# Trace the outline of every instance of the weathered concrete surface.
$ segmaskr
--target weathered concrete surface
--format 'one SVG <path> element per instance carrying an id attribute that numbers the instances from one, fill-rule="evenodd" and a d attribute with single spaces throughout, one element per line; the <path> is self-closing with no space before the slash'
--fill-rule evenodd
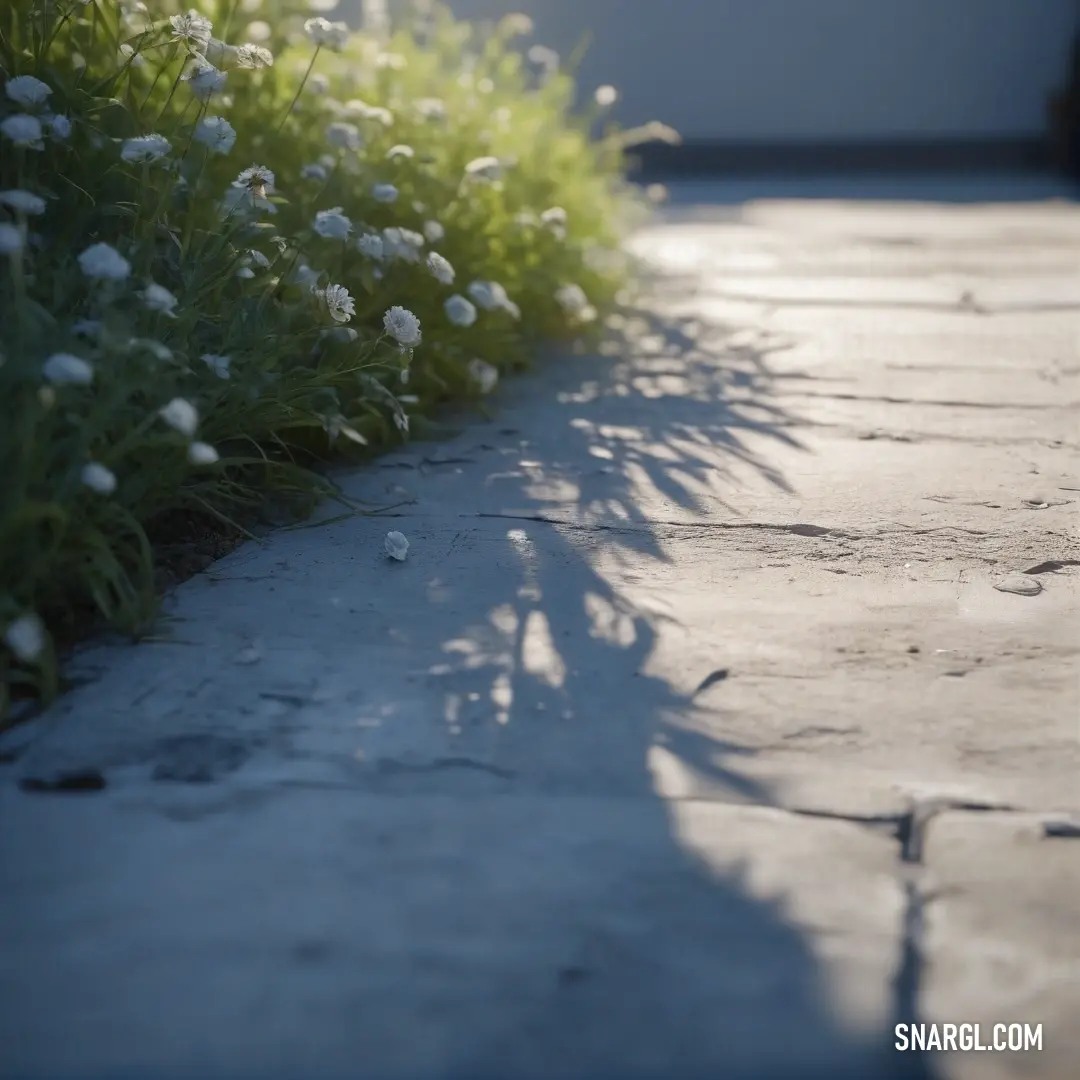
<path id="1" fill-rule="evenodd" d="M 634 243 L 658 270 L 644 313 L 601 358 L 567 357 L 504 389 L 497 416 L 441 446 L 415 445 L 342 482 L 349 494 L 380 504 L 413 500 L 387 514 L 278 533 L 221 561 L 171 599 L 169 634 L 155 644 L 87 649 L 77 664 L 86 683 L 27 734 L 0 787 L 0 955 L 0 1044 L 11 1075 L 483 1077 L 489 1075 L 917 1076 L 1076 1075 L 1066 1066 L 1080 994 L 1054 941 L 1080 934 L 1075 882 L 996 832 L 970 839 L 971 866 L 995 866 L 994 880 L 957 868 L 961 901 L 927 892 L 963 844 L 941 846 L 959 811 L 924 821 L 908 811 L 938 799 L 1046 819 L 1080 811 L 1080 358 L 1080 211 L 1066 203 L 960 207 L 796 202 L 675 209 Z M 1046 1005 L 1044 1053 L 931 1061 L 891 1050 L 894 1020 L 1026 1020 Z M 109 787 L 94 795 L 26 794 L 13 781 L 52 779 L 67 769 L 100 769 Z M 995 949 L 1009 952 L 1011 986 L 974 973 Z M 381 555 L 385 530 L 402 529 L 413 544 L 403 565 Z M 1037 901 L 1058 913 L 1054 936 L 1033 931 Z M 1023 901 L 992 897 L 1022 872 Z M 1044 994 L 1025 1003 L 1009 995 L 1021 982 Z"/>

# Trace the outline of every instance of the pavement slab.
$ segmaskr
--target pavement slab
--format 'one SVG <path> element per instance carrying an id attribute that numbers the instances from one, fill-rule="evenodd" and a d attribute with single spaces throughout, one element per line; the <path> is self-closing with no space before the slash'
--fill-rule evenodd
<path id="1" fill-rule="evenodd" d="M 1080 935 L 1069 839 L 1019 843 L 1014 823 L 1072 820 L 1080 808 L 1080 212 L 1069 202 L 946 204 L 779 200 L 712 206 L 700 187 L 632 239 L 648 280 L 639 311 L 615 321 L 598 355 L 557 355 L 499 390 L 492 419 L 462 418 L 459 435 L 440 444 L 414 443 L 335 479 L 373 512 L 335 520 L 339 507 L 240 548 L 173 592 L 153 642 L 92 642 L 72 663 L 78 687 L 44 716 L 0 739 L 0 892 L 9 908 L 0 949 L 18 960 L 0 978 L 0 1033 L 9 1075 L 486 1077 L 617 1075 L 989 1077 L 1073 1075 L 1074 958 L 1054 944 Z M 930 1056 L 895 1052 L 895 1022 L 975 1022 L 1043 1022 L 1044 1053 Z M 388 528 L 409 536 L 409 558 L 394 563 L 381 550 Z M 1012 964 L 1002 988 L 984 958 L 1001 954 Z M 1052 908 L 1054 933 L 1035 926 Z"/>

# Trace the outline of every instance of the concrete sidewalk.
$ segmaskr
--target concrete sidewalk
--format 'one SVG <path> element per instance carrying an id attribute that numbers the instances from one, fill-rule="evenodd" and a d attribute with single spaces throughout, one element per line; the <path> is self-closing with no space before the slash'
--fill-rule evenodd
<path id="1" fill-rule="evenodd" d="M 1067 203 L 956 206 L 799 201 L 675 207 L 633 242 L 655 271 L 648 306 L 606 356 L 559 358 L 499 393 L 497 416 L 444 445 L 414 445 L 343 481 L 349 494 L 380 504 L 410 502 L 387 514 L 277 533 L 222 560 L 171 598 L 168 640 L 86 650 L 77 666 L 86 683 L 33 728 L 9 738 L 0 794 L 0 1075 L 21 1077 L 386 1078 L 587 1077 L 946 1077 L 952 1080 L 1076 1077 L 1080 1053 L 1080 665 L 1080 210 Z M 919 1055 L 893 1050 L 894 1024 L 961 1023 L 1042 1025 L 1042 1051 Z M 99 770 L 106 789 L 77 795 L 21 791 L 16 781 L 49 783 L 68 770 Z M 381 539 L 393 527 L 412 542 L 406 563 L 386 560 Z"/>

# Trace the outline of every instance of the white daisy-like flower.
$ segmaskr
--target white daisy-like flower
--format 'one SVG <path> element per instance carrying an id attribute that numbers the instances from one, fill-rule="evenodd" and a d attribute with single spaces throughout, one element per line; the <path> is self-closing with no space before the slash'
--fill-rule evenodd
<path id="1" fill-rule="evenodd" d="M 493 391 L 499 380 L 499 373 L 497 368 L 482 359 L 474 358 L 466 365 L 470 377 L 482 394 L 488 394 Z"/>
<path id="2" fill-rule="evenodd" d="M 326 47 L 334 51 L 338 51 L 348 42 L 349 32 L 348 25 L 343 22 L 331 22 L 321 16 L 309 19 L 304 24 L 304 31 L 312 42 L 319 47 Z"/>
<path id="3" fill-rule="evenodd" d="M 450 322 L 459 327 L 466 328 L 474 324 L 478 314 L 476 306 L 463 296 L 456 294 L 448 298 L 444 304 L 444 310 Z"/>
<path id="4" fill-rule="evenodd" d="M 392 160 L 400 158 L 403 159 L 411 159 L 415 157 L 415 150 L 410 146 L 406 144 L 396 144 L 388 149 L 386 153 L 386 157 Z"/>
<path id="5" fill-rule="evenodd" d="M 384 254 L 384 245 L 383 238 L 377 234 L 369 233 L 364 233 L 359 236 L 356 242 L 357 249 L 363 254 L 369 258 L 377 261 L 382 259 Z"/>
<path id="6" fill-rule="evenodd" d="M 394 185 L 386 183 L 375 184 L 371 192 L 373 198 L 378 202 L 386 204 L 392 203 L 396 201 L 399 195 L 398 189 Z"/>
<path id="7" fill-rule="evenodd" d="M 37 150 L 43 149 L 41 123 L 37 117 L 21 113 L 9 116 L 0 122 L 0 132 L 15 145 Z"/>
<path id="8" fill-rule="evenodd" d="M 85 249 L 78 257 L 80 268 L 87 277 L 94 279 L 119 281 L 124 280 L 130 275 L 131 265 L 117 250 L 107 243 L 99 242 Z"/>
<path id="9" fill-rule="evenodd" d="M 441 223 L 435 220 L 429 220 L 424 223 L 423 228 L 424 237 L 431 243 L 436 243 L 442 240 L 445 236 L 445 229 Z"/>
<path id="10" fill-rule="evenodd" d="M 331 318 L 337 323 L 347 323 L 355 313 L 355 302 L 345 287 L 337 284 L 330 284 L 324 289 L 314 290 L 316 295 L 323 301 Z"/>
<path id="11" fill-rule="evenodd" d="M 204 467 L 217 463 L 220 459 L 218 451 L 210 444 L 200 441 L 194 441 L 189 444 L 187 452 L 187 458 L 190 464 L 197 467 Z"/>
<path id="12" fill-rule="evenodd" d="M 274 62 L 273 54 L 266 48 L 253 42 L 248 42 L 238 47 L 236 55 L 236 63 L 242 69 L 257 70 L 273 66 Z"/>
<path id="13" fill-rule="evenodd" d="M 171 149 L 171 144 L 165 137 L 157 134 L 150 134 L 126 139 L 123 144 L 121 151 L 121 159 L 130 163 L 143 164 L 156 162 L 167 156 Z"/>
<path id="14" fill-rule="evenodd" d="M 609 107 L 613 105 L 617 102 L 619 95 L 617 90 L 613 85 L 606 84 L 598 87 L 594 94 L 594 99 L 597 105 L 603 108 Z"/>
<path id="15" fill-rule="evenodd" d="M 315 232 L 323 238 L 339 240 L 347 240 L 352 230 L 352 224 L 350 220 L 342 211 L 340 206 L 317 212 L 312 227 Z"/>
<path id="16" fill-rule="evenodd" d="M 468 295 L 484 310 L 491 311 L 502 309 L 506 309 L 510 301 L 505 289 L 501 284 L 491 281 L 478 280 L 471 283 L 467 288 Z"/>
<path id="17" fill-rule="evenodd" d="M 398 561 L 404 561 L 407 555 L 409 544 L 408 539 L 399 531 L 394 530 L 387 533 L 384 542 L 384 551 L 387 556 Z"/>
<path id="18" fill-rule="evenodd" d="M 497 157 L 485 156 L 474 159 L 465 165 L 465 173 L 468 178 L 492 181 L 499 179 L 502 173 L 502 166 L 500 161 Z"/>
<path id="19" fill-rule="evenodd" d="M 46 633 L 43 621 L 35 614 L 30 613 L 18 617 L 6 627 L 3 637 L 5 643 L 18 660 L 24 663 L 32 663 L 38 660 L 44 650 L 46 641 Z"/>
<path id="20" fill-rule="evenodd" d="M 412 348 L 419 344 L 422 336 L 419 319 L 410 311 L 400 306 L 395 305 L 385 312 L 383 322 L 385 331 L 400 345 L 404 348 Z"/>
<path id="21" fill-rule="evenodd" d="M 169 290 L 158 284 L 151 282 L 139 295 L 147 309 L 175 318 L 173 310 L 177 305 L 179 300 Z"/>
<path id="22" fill-rule="evenodd" d="M 202 355 L 201 359 L 215 376 L 226 381 L 231 378 L 231 357 L 227 355 L 222 355 L 207 353 Z"/>
<path id="23" fill-rule="evenodd" d="M 21 251 L 24 245 L 24 236 L 22 230 L 18 227 L 9 223 L 0 223 L 0 255 L 12 255 Z"/>
<path id="24" fill-rule="evenodd" d="M 199 421 L 198 411 L 192 403 L 183 398 L 175 397 L 159 410 L 159 415 L 167 425 L 186 437 L 191 438 L 197 429 Z"/>
<path id="25" fill-rule="evenodd" d="M 360 150 L 364 144 L 364 139 L 359 129 L 353 124 L 346 121 L 335 121 L 328 125 L 325 132 L 325 136 L 327 143 L 336 148 L 353 151 Z"/>
<path id="26" fill-rule="evenodd" d="M 234 128 L 225 118 L 218 116 L 205 116 L 197 123 L 193 138 L 214 153 L 224 155 L 230 152 L 236 142 L 237 134 Z"/>
<path id="27" fill-rule="evenodd" d="M 328 178 L 328 171 L 321 163 L 312 163 L 302 167 L 300 174 L 302 179 L 311 180 L 318 182 L 325 182 Z"/>
<path id="28" fill-rule="evenodd" d="M 565 284 L 556 290 L 555 297 L 558 304 L 569 314 L 578 314 L 589 305 L 588 297 L 580 286 L 576 284 Z"/>
<path id="29" fill-rule="evenodd" d="M 455 272 L 453 266 L 447 259 L 437 252 L 430 252 L 427 257 L 426 262 L 427 271 L 437 280 L 444 285 L 451 285 L 455 278 Z"/>
<path id="30" fill-rule="evenodd" d="M 52 92 L 51 88 L 43 81 L 31 75 L 21 75 L 9 79 L 5 85 L 5 93 L 9 99 L 25 109 L 35 109 L 43 105 Z"/>
<path id="31" fill-rule="evenodd" d="M 117 485 L 117 479 L 114 473 L 104 465 L 96 462 L 89 462 L 82 468 L 80 478 L 82 483 L 96 493 L 107 496 L 115 492 Z"/>
<path id="32" fill-rule="evenodd" d="M 73 354 L 60 352 L 52 354 L 43 364 L 42 373 L 45 379 L 53 385 L 89 385 L 93 382 L 94 372 L 93 364 Z"/>
<path id="33" fill-rule="evenodd" d="M 182 80 L 187 82 L 192 94 L 201 102 L 206 103 L 216 94 L 220 94 L 224 89 L 227 78 L 227 72 L 221 71 L 204 59 L 197 57 L 192 67 L 182 76 Z"/>
<path id="34" fill-rule="evenodd" d="M 258 20 L 248 24 L 246 30 L 246 34 L 251 42 L 261 44 L 269 40 L 272 36 L 272 28 L 268 22 L 262 20 Z"/>
<path id="35" fill-rule="evenodd" d="M 49 129 L 50 134 L 54 139 L 62 141 L 70 137 L 72 130 L 71 120 L 65 115 L 54 115 L 47 118 L 46 122 Z"/>
<path id="36" fill-rule="evenodd" d="M 269 191 L 273 191 L 275 182 L 275 175 L 270 169 L 260 165 L 254 165 L 243 170 L 233 183 L 233 187 L 244 189 L 255 199 L 265 200 Z"/>
<path id="37" fill-rule="evenodd" d="M 212 22 L 205 16 L 192 9 L 186 14 L 179 14 L 170 17 L 171 35 L 172 39 L 183 43 L 190 49 L 196 52 L 205 52 L 210 43 L 212 32 Z"/>
<path id="38" fill-rule="evenodd" d="M 43 214 L 46 208 L 45 200 L 33 193 L 19 189 L 11 189 L 4 191 L 0 191 L 0 203 L 8 207 L 17 213 L 29 216 Z"/>

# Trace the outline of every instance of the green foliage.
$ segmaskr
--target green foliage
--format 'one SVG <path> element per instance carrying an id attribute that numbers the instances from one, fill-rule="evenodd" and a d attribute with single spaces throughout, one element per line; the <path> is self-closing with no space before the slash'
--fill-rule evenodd
<path id="1" fill-rule="evenodd" d="M 571 117 L 572 81 L 541 47 L 517 52 L 522 16 L 476 28 L 427 3 L 396 33 L 354 34 L 285 0 L 226 0 L 187 15 L 167 0 L 147 5 L 129 0 L 7 0 L 0 19 L 0 429 L 0 629 L 0 723 L 13 696 L 52 696 L 58 687 L 54 641 L 89 610 L 115 628 L 138 634 L 155 615 L 154 562 L 146 531 L 165 515 L 192 511 L 241 520 L 269 494 L 294 500 L 334 493 L 313 465 L 334 455 L 371 453 L 416 431 L 440 401 L 483 397 L 500 373 L 523 366 L 535 340 L 588 337 L 625 283 L 619 238 L 638 205 L 621 179 L 623 136 L 589 140 L 604 107 Z"/>

